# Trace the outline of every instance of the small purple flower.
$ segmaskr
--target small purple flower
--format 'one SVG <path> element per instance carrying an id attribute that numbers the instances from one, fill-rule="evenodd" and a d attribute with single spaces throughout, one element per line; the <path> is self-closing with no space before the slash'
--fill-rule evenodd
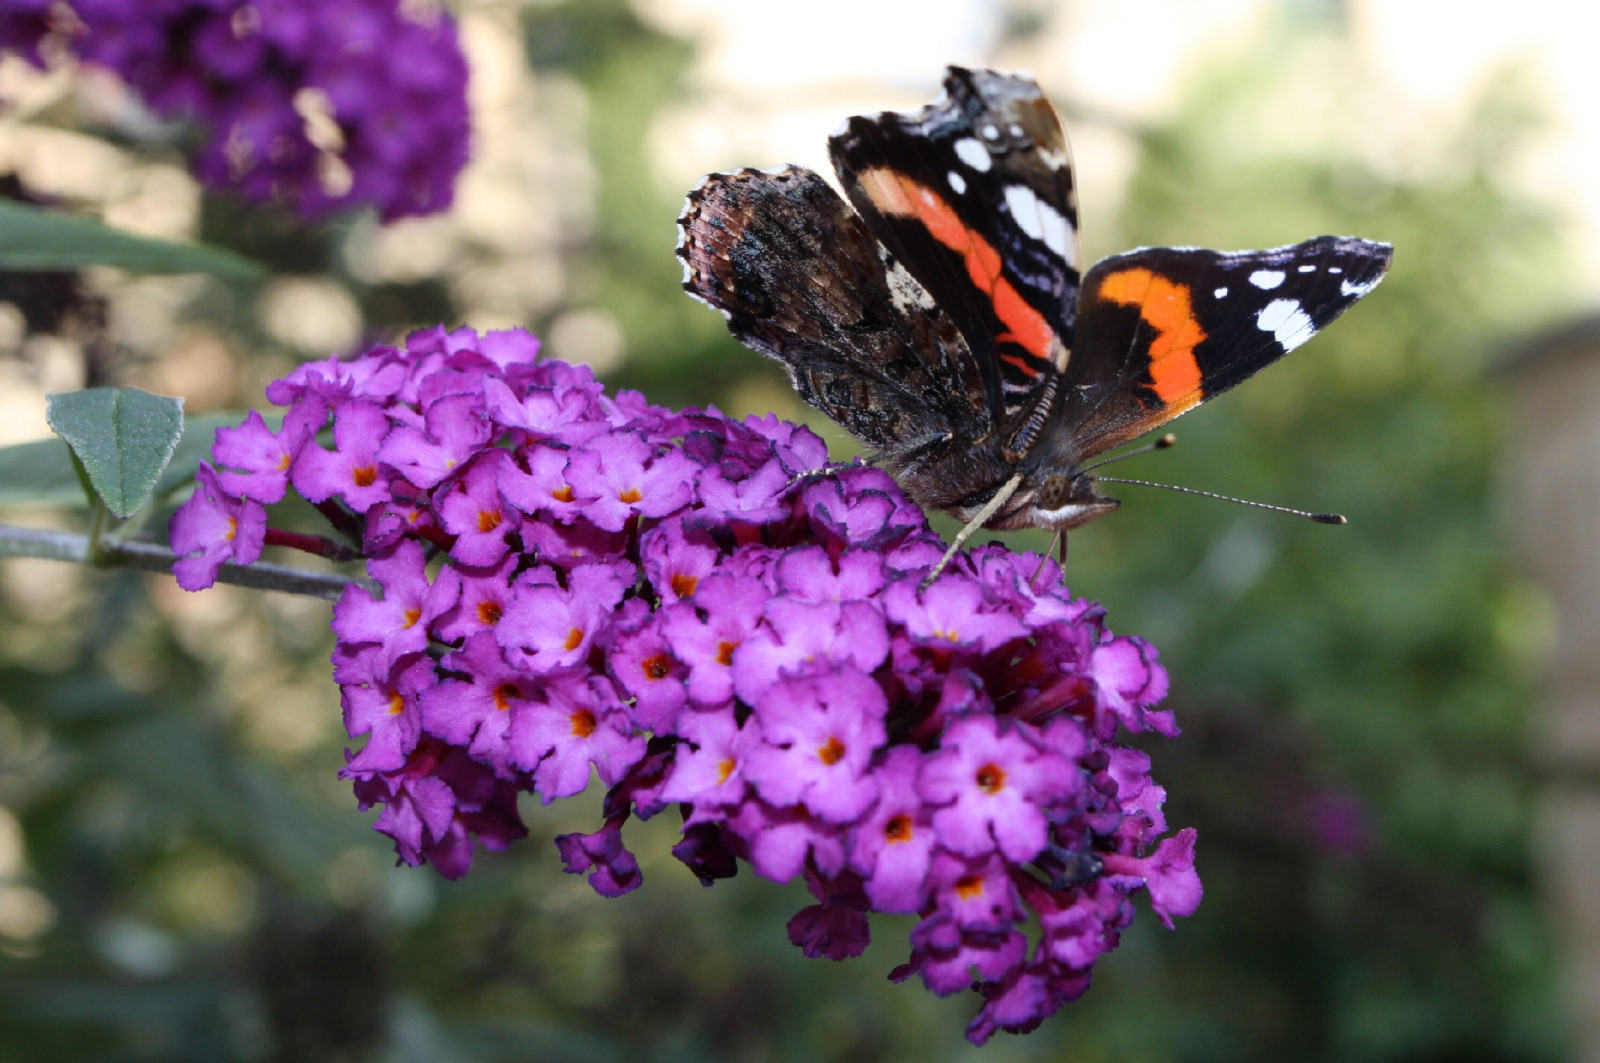
<path id="1" fill-rule="evenodd" d="M 609 704 L 596 692 L 601 683 L 575 677 L 552 677 L 539 684 L 539 699 L 513 717 L 511 740 L 517 765 L 532 774 L 533 782 L 547 804 L 554 799 L 575 795 L 587 788 L 591 764 L 608 787 L 616 784 L 645 753 L 644 739 L 635 733 L 619 702 Z"/>
<path id="2" fill-rule="evenodd" d="M 1149 893 L 1153 910 L 1168 928 L 1172 927 L 1172 916 L 1189 916 L 1197 909 L 1202 897 L 1202 886 L 1193 865 L 1196 833 L 1192 828 L 1185 828 L 1172 837 L 1162 840 L 1149 857 L 1137 858 L 1109 852 L 1103 858 L 1107 870 L 1115 874 L 1139 878 Z"/>
<path id="3" fill-rule="evenodd" d="M 227 493 L 265 504 L 276 503 L 282 499 L 288 487 L 288 472 L 293 458 L 321 427 L 327 412 L 316 403 L 305 403 L 296 407 L 279 432 L 269 430 L 258 411 L 252 410 L 238 428 L 218 428 L 213 453 L 219 463 L 228 469 L 219 474 L 219 482 Z"/>
<path id="4" fill-rule="evenodd" d="M 516 778 L 510 735 L 514 710 L 529 703 L 536 685 L 524 670 L 508 665 L 491 631 L 480 631 L 467 639 L 462 650 L 446 655 L 440 663 L 448 671 L 461 674 L 465 679 L 448 678 L 422 692 L 420 699 L 422 726 L 428 733 L 451 745 L 465 748 L 472 757 L 505 778 Z"/>
<path id="5" fill-rule="evenodd" d="M 913 577 L 901 578 L 884 595 L 885 609 L 890 619 L 903 625 L 912 639 L 944 648 L 958 648 L 982 654 L 991 653 L 1013 640 L 1026 637 L 1028 628 L 1008 612 L 992 607 L 981 584 L 957 573 L 924 590 L 919 588 L 920 581 Z"/>
<path id="6" fill-rule="evenodd" d="M 875 909 L 887 912 L 911 912 L 920 909 L 926 901 L 928 872 L 936 838 L 931 818 L 915 787 L 924 754 L 912 746 L 896 746 L 888 752 L 877 772 L 879 792 L 877 804 L 851 831 L 850 866 L 864 877 L 865 889 Z"/>
<path id="7" fill-rule="evenodd" d="M 391 771 L 401 767 L 416 744 L 421 732 L 421 711 L 418 701 L 420 695 L 438 682 L 431 661 L 421 655 L 386 666 L 382 654 L 376 648 L 365 656 L 367 667 L 364 681 L 345 683 L 341 695 L 346 729 L 353 736 L 368 735 L 368 742 L 347 764 L 345 775 L 350 776 L 365 772 Z"/>
<path id="8" fill-rule="evenodd" d="M 428 630 L 423 620 L 430 587 L 425 570 L 426 560 L 421 545 L 409 539 L 400 543 L 388 557 L 374 557 L 369 563 L 369 572 L 385 593 L 377 600 L 359 584 L 350 584 L 334 607 L 333 630 L 343 643 L 355 645 L 367 643 L 375 644 L 379 667 L 385 669 L 403 656 L 424 651 L 428 641 Z"/>
<path id="9" fill-rule="evenodd" d="M 687 669 L 675 656 L 658 620 L 659 614 L 643 612 L 627 620 L 619 620 L 608 656 L 608 670 L 621 689 L 634 698 L 633 714 L 638 725 L 655 733 L 668 733 L 687 700 L 686 681 Z"/>
<path id="10" fill-rule="evenodd" d="M 566 524 L 579 519 L 597 497 L 587 491 L 580 496 L 567 474 L 569 459 L 568 451 L 547 447 L 536 447 L 526 454 L 526 472 L 512 463 L 502 464 L 500 488 L 505 498 L 520 511 L 530 517 L 549 515 Z"/>
<path id="11" fill-rule="evenodd" d="M 380 406 L 366 402 L 352 402 L 340 406 L 335 416 L 333 434 L 335 449 L 330 452 L 315 444 L 303 446 L 295 456 L 291 476 L 294 489 L 313 503 L 337 497 L 359 513 L 392 497 L 391 473 L 380 466 L 378 454 L 390 428 L 389 418 Z"/>
<path id="12" fill-rule="evenodd" d="M 802 909 L 790 921 L 787 928 L 791 942 L 801 948 L 807 957 L 840 960 L 857 957 L 865 950 L 870 938 L 867 915 L 871 903 L 862 891 L 860 880 L 848 870 L 837 878 L 826 881 L 811 871 L 806 874 L 808 888 L 819 903 Z"/>
<path id="13" fill-rule="evenodd" d="M 585 509 L 585 516 L 600 528 L 611 531 L 621 530 L 631 516 L 663 517 L 683 507 L 692 498 L 691 476 L 695 470 L 691 462 L 676 450 L 652 458 L 650 447 L 637 435 L 625 432 L 601 437 L 572 453 L 568 470 L 574 489 L 595 500 Z"/>
<path id="14" fill-rule="evenodd" d="M 876 605 L 863 601 L 812 603 L 774 595 L 763 610 L 764 626 L 755 630 L 734 655 L 734 677 L 737 694 L 750 704 L 779 679 L 804 674 L 816 668 L 849 665 L 862 672 L 871 673 L 887 656 L 889 642 L 883 616 Z"/>
<path id="15" fill-rule="evenodd" d="M 770 686 L 754 703 L 761 741 L 750 749 L 745 758 L 745 774 L 764 799 L 778 808 L 803 805 L 818 819 L 846 825 L 858 819 L 877 798 L 879 782 L 869 770 L 886 734 L 881 718 L 888 711 L 882 688 L 866 674 L 845 666 L 829 675 L 786 680 Z"/>
<path id="16" fill-rule="evenodd" d="M 394 429 L 385 439 L 378 452 L 379 460 L 395 469 L 416 487 L 426 490 L 434 487 L 457 470 L 484 447 L 490 437 L 490 428 L 482 414 L 482 401 L 474 396 L 457 394 L 441 398 L 428 407 L 424 415 L 425 428 L 403 425 Z"/>
<path id="17" fill-rule="evenodd" d="M 171 547 L 181 558 L 172 569 L 181 588 L 193 591 L 210 587 L 223 563 L 249 564 L 259 558 L 264 542 L 267 515 L 259 502 L 233 496 L 223 489 L 218 475 L 209 464 L 202 462 L 198 471 L 196 492 L 173 514 L 169 528 Z"/>
<path id="18" fill-rule="evenodd" d="M 578 666 L 587 658 L 598 634 L 607 628 L 610 616 L 620 603 L 629 581 L 616 566 L 595 564 L 578 566 L 571 570 L 564 587 L 554 580 L 550 569 L 534 568 L 520 575 L 513 586 L 513 597 L 496 629 L 496 637 L 520 665 L 534 672 L 549 673 Z"/>
<path id="19" fill-rule="evenodd" d="M 619 820 L 609 820 L 601 830 L 592 834 L 566 834 L 557 836 L 556 843 L 565 864 L 564 871 L 575 874 L 588 872 L 590 885 L 603 897 L 618 897 L 636 889 L 642 882 L 638 861 L 621 841 Z"/>
<path id="20" fill-rule="evenodd" d="M 933 822 L 944 844 L 960 854 L 976 857 L 997 848 L 1010 860 L 1024 862 L 1034 858 L 1047 842 L 1048 822 L 1044 811 L 1054 802 L 1068 797 L 1079 783 L 1072 763 L 1058 755 L 1042 752 L 1016 728 L 1003 728 L 993 717 L 973 715 L 957 720 L 946 733 L 941 751 L 924 765 L 917 784 L 920 795 L 937 807 Z"/>
<path id="21" fill-rule="evenodd" d="M 722 808 L 736 805 L 745 798 L 746 788 L 742 765 L 745 748 L 752 743 L 751 735 L 742 730 L 730 714 L 719 712 L 692 712 L 680 716 L 675 730 L 686 741 L 677 746 L 671 773 L 661 792 L 662 800 L 673 802 L 693 802 L 699 809 Z"/>
<path id="22" fill-rule="evenodd" d="M 450 549 L 451 556 L 462 565 L 477 567 L 493 566 L 505 557 L 510 547 L 509 538 L 521 523 L 517 511 L 505 503 L 499 488 L 502 468 L 511 464 L 511 458 L 503 450 L 489 450 L 475 458 L 464 473 L 454 481 L 454 489 L 444 492 L 442 499 L 436 498 L 436 511 L 439 524 L 456 538 Z"/>

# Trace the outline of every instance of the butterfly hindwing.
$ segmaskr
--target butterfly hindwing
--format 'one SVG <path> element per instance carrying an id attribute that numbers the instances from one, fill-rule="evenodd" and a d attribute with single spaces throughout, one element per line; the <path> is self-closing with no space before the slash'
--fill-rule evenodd
<path id="1" fill-rule="evenodd" d="M 873 235 L 910 271 L 962 331 L 976 360 L 997 422 L 1031 408 L 1049 379 L 1065 367 L 1079 280 L 1077 217 L 1070 153 L 1058 116 L 1033 79 L 991 71 L 950 68 L 943 98 L 919 111 L 853 117 L 829 140 L 833 162 L 847 194 Z"/>
<path id="2" fill-rule="evenodd" d="M 818 174 L 798 166 L 711 175 L 689 195 L 680 221 L 685 290 L 723 313 L 734 335 L 750 347 L 785 364 L 800 396 L 897 465 L 915 459 L 915 450 L 935 442 L 978 440 L 989 431 L 989 411 L 975 364 L 958 330 L 909 274 L 888 260 L 860 220 Z"/>
<path id="3" fill-rule="evenodd" d="M 1080 294 L 1073 356 L 1065 380 L 1065 399 L 1058 424 L 1073 437 L 1079 461 L 1146 433 L 1239 383 L 1307 340 L 1378 285 L 1393 258 L 1391 245 L 1353 238 L 1324 236 L 1286 247 L 1260 251 L 1224 252 L 1186 248 L 1145 248 L 1101 260 L 1088 272 Z"/>

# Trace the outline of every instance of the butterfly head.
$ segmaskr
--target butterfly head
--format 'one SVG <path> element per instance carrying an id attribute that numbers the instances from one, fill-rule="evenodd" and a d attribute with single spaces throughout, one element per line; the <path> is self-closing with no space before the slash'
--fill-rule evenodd
<path id="1" fill-rule="evenodd" d="M 1045 528 L 1053 530 L 1069 530 L 1080 526 L 1119 507 L 1120 501 L 1101 495 L 1097 480 L 1087 473 L 1048 471 L 1026 477 L 999 517 L 989 522 L 987 526 L 1000 530 L 1028 528 Z"/>

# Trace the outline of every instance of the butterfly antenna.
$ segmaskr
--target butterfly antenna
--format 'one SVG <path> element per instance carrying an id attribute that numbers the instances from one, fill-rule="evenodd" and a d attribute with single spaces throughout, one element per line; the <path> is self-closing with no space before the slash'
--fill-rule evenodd
<path id="1" fill-rule="evenodd" d="M 1167 433 L 1153 442 L 1126 452 L 1100 460 L 1082 468 L 1079 472 L 1086 472 L 1105 465 L 1117 462 L 1157 450 L 1166 449 L 1176 444 L 1177 438 L 1174 433 Z"/>
<path id="2" fill-rule="evenodd" d="M 1329 524 L 1346 524 L 1347 520 L 1343 515 L 1335 513 L 1315 513 L 1282 506 L 1253 501 L 1192 488 L 1134 479 L 1099 477 L 1100 482 L 1128 484 L 1153 487 L 1201 496 L 1301 517 L 1320 523 Z"/>
<path id="3" fill-rule="evenodd" d="M 929 587 L 961 548 L 1011 497 L 1021 485 L 1025 475 L 1018 473 L 1004 483 L 996 493 L 960 531 L 944 555 L 920 585 L 920 590 Z"/>

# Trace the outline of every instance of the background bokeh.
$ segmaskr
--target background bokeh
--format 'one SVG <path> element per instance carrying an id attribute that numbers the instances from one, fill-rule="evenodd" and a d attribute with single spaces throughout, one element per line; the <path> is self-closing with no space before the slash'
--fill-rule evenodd
<path id="1" fill-rule="evenodd" d="M 1144 912 L 1085 997 L 1029 1037 L 993 1041 L 984 1059 L 1537 1061 L 1579 1058 L 1565 958 L 1583 944 L 1541 886 L 1539 680 L 1557 623 L 1547 594 L 1514 566 L 1516 529 L 1500 502 L 1510 424 L 1504 354 L 1600 299 L 1600 123 L 1596 17 L 1550 0 L 1516 6 L 1393 0 L 971 0 L 739 3 L 729 0 L 461 0 L 453 5 L 473 68 L 474 155 L 449 213 L 385 226 L 362 214 L 318 224 L 200 190 L 171 138 L 153 137 L 105 78 L 0 61 L 0 170 L 16 188 L 135 231 L 229 246 L 270 266 L 264 283 L 117 274 L 0 276 L 0 443 L 44 436 L 44 393 L 109 382 L 185 396 L 190 414 L 260 405 L 262 386 L 297 363 L 430 324 L 533 328 L 553 353 L 653 399 L 808 420 L 846 457 L 850 440 L 795 400 L 780 371 L 730 340 L 719 317 L 681 294 L 673 223 L 683 195 L 706 170 L 797 161 L 825 171 L 825 138 L 844 115 L 924 104 L 953 60 L 1033 71 L 1060 106 L 1075 144 L 1088 258 L 1143 244 L 1268 247 L 1331 231 L 1393 241 L 1396 263 L 1384 286 L 1301 353 L 1177 425 L 1180 446 L 1127 465 L 1127 474 L 1349 515 L 1344 529 L 1128 486 L 1122 511 L 1071 536 L 1070 583 L 1161 649 L 1183 737 L 1150 744 L 1173 824 L 1197 826 L 1206 902 L 1170 933 Z M 805 891 L 743 876 L 706 891 L 669 856 L 670 823 L 630 826 L 647 884 L 612 902 L 560 871 L 550 837 L 597 824 L 598 795 L 526 813 L 533 837 L 449 884 L 427 869 L 399 868 L 337 777 L 343 744 L 325 603 L 223 587 L 187 596 L 167 579 L 14 559 L 0 563 L 0 1060 L 947 1060 L 979 1056 L 960 1036 L 976 1002 L 887 983 L 911 921 L 882 918 L 866 956 L 841 964 L 803 958 L 783 932 Z M 71 512 L 11 507 L 4 520 L 71 527 Z"/>

